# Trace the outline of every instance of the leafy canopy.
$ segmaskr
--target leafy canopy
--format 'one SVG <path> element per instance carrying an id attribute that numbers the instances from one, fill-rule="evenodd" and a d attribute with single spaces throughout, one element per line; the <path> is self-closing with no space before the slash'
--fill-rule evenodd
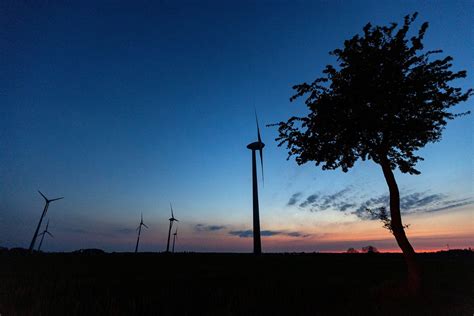
<path id="1" fill-rule="evenodd" d="M 289 100 L 293 101 L 302 96 L 306 97 L 306 104 L 310 111 L 307 117 L 292 117 L 286 122 L 272 124 L 279 126 L 279 146 L 286 143 L 289 156 L 295 156 L 298 164 L 314 161 L 317 166 L 322 164 L 323 170 L 340 168 L 346 173 L 360 157 L 362 160 L 371 159 L 377 163 L 388 160 L 392 169 L 398 167 L 402 173 L 419 174 L 415 167 L 416 163 L 424 158 L 413 154 L 420 148 L 431 142 L 439 141 L 443 130 L 448 120 L 469 113 L 454 114 L 448 110 L 473 94 L 471 89 L 465 92 L 448 84 L 453 80 L 466 77 L 466 71 L 454 72 L 450 70 L 452 57 L 448 56 L 442 59 L 431 60 L 433 54 L 441 53 L 441 50 L 423 52 L 423 39 L 428 26 L 427 22 L 422 24 L 417 34 L 407 39 L 409 29 L 418 14 L 406 15 L 402 27 L 393 22 L 390 26 L 373 26 L 369 23 L 363 29 L 363 33 L 345 41 L 343 48 L 335 50 L 329 53 L 337 57 L 338 69 L 328 64 L 323 72 L 324 76 L 311 82 L 295 85 L 296 94 Z"/>

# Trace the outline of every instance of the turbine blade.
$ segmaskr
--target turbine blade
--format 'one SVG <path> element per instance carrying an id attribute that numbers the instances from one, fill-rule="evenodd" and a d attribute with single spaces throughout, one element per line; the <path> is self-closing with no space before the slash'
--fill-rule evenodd
<path id="1" fill-rule="evenodd" d="M 149 227 L 145 224 L 143 223 L 142 225 L 148 229 Z"/>
<path id="2" fill-rule="evenodd" d="M 255 111 L 255 117 L 257 129 L 258 142 L 261 143 L 262 143 L 262 141 L 259 126 L 258 119 L 256 111 L 256 109 L 254 109 Z M 261 162 L 262 176 L 262 181 L 264 184 L 264 179 L 263 162 L 263 148 L 259 149 L 259 153 Z"/>
<path id="3" fill-rule="evenodd" d="M 171 216 L 173 219 L 174 217 L 173 210 L 171 202 L 170 202 Z"/>
<path id="4" fill-rule="evenodd" d="M 59 197 L 61 198 L 56 198 L 48 201 L 50 202 L 62 199 L 65 197 Z"/>
<path id="5" fill-rule="evenodd" d="M 48 200 L 43 193 L 39 190 L 38 191 L 43 198 L 48 202 Z"/>
<path id="6" fill-rule="evenodd" d="M 261 138 L 259 126 L 257 114 L 255 109 L 255 115 L 257 130 L 258 136 L 257 134 L 258 138 L 258 142 L 261 142 Z"/>
<path id="7" fill-rule="evenodd" d="M 53 238 L 55 237 L 49 232 L 46 232 L 47 234 Z"/>

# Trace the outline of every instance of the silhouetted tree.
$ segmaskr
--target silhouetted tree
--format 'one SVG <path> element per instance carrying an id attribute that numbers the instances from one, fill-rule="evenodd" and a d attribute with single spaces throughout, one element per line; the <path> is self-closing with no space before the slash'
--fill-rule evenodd
<path id="1" fill-rule="evenodd" d="M 364 253 L 372 254 L 375 253 L 379 253 L 378 249 L 375 247 L 370 245 L 368 246 L 362 247 L 362 248 L 361 252 Z"/>
<path id="2" fill-rule="evenodd" d="M 354 253 L 359 253 L 359 251 L 353 248 L 350 248 L 345 252 L 353 254 Z"/>
<path id="3" fill-rule="evenodd" d="M 422 42 L 429 23 L 423 23 L 417 33 L 408 40 L 407 34 L 418 13 L 406 16 L 401 27 L 394 23 L 389 26 L 373 26 L 369 23 L 363 29 L 363 33 L 345 41 L 343 48 L 334 50 L 330 54 L 337 57 L 337 68 L 327 64 L 323 76 L 310 83 L 303 83 L 294 86 L 296 93 L 290 100 L 305 96 L 309 114 L 303 117 L 291 117 L 288 121 L 276 124 L 279 128 L 279 146 L 286 144 L 289 156 L 294 156 L 298 165 L 311 161 L 324 170 L 341 168 L 346 173 L 359 158 L 363 160 L 369 159 L 381 166 L 390 194 L 390 227 L 408 265 L 409 288 L 417 293 L 421 284 L 420 269 L 415 258 L 415 251 L 407 239 L 401 219 L 399 190 L 393 172 L 397 168 L 403 173 L 420 174 L 415 168 L 416 162 L 424 159 L 414 153 L 428 143 L 438 141 L 448 120 L 467 113 L 455 114 L 448 109 L 472 96 L 472 88 L 465 92 L 448 84 L 453 80 L 467 76 L 465 71 L 454 72 L 450 70 L 452 57 L 432 60 L 432 55 L 441 51 L 422 52 L 423 46 Z"/>

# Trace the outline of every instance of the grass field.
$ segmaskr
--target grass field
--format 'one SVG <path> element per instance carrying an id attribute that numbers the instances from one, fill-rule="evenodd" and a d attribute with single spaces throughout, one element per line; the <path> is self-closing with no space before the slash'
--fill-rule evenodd
<path id="1" fill-rule="evenodd" d="M 450 252 L 433 254 L 420 254 L 419 258 L 424 270 L 424 293 L 418 298 L 404 297 L 401 292 L 392 291 L 405 277 L 405 266 L 401 254 L 266 254 L 260 257 L 244 254 L 123 254 L 85 255 L 61 253 L 26 255 L 5 253 L 0 256 L 0 312 L 2 316 L 21 315 L 264 315 L 474 315 L 474 258 L 472 252 Z"/>

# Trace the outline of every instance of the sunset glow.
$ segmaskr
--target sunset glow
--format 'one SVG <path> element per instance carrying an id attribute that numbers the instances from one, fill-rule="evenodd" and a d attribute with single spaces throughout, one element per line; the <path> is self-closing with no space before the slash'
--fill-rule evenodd
<path id="1" fill-rule="evenodd" d="M 180 222 L 177 251 L 212 252 L 251 252 L 252 207 L 251 153 L 245 146 L 256 138 L 255 109 L 258 114 L 265 150 L 265 183 L 258 179 L 263 252 L 339 252 L 371 245 L 382 251 L 400 251 L 393 237 L 378 220 L 372 220 L 365 209 L 388 206 L 388 188 L 379 166 L 372 161 L 359 161 L 349 172 L 325 171 L 309 163 L 299 167 L 276 142 L 277 128 L 265 126 L 305 112 L 303 101 L 289 102 L 293 85 L 314 79 L 334 58 L 327 53 L 361 30 L 368 21 L 384 25 L 415 11 L 420 12 L 416 27 L 423 21 L 430 21 L 425 45 L 428 50 L 442 48 L 452 57 L 455 70 L 468 69 L 468 79 L 459 84 L 463 89 L 472 83 L 474 65 L 472 48 L 466 48 L 466 42 L 472 42 L 472 5 L 467 2 L 406 2 L 403 7 L 396 3 L 320 2 L 244 3 L 240 6 L 222 3 L 177 5 L 171 2 L 151 4 L 146 8 L 127 4 L 98 4 L 95 10 L 81 2 L 31 6 L 20 1 L 0 11 L 0 19 L 10 26 L 7 34 L 2 34 L 1 82 L 0 231 L 0 247 L 27 247 L 44 204 L 38 189 L 51 197 L 62 196 L 66 198 L 51 204 L 47 215 L 54 238 L 48 239 L 43 249 L 47 251 L 69 251 L 81 248 L 100 248 L 110 251 L 133 251 L 141 212 L 149 228 L 142 231 L 140 249 L 144 251 L 163 251 L 166 247 L 170 201 Z M 426 159 L 418 164 L 421 175 L 394 173 L 400 186 L 403 222 L 410 225 L 407 234 L 418 252 L 474 247 L 473 141 L 473 114 L 449 122 L 440 142 L 426 146 L 418 153 Z M 472 98 L 456 107 L 459 113 L 472 109 Z"/>

